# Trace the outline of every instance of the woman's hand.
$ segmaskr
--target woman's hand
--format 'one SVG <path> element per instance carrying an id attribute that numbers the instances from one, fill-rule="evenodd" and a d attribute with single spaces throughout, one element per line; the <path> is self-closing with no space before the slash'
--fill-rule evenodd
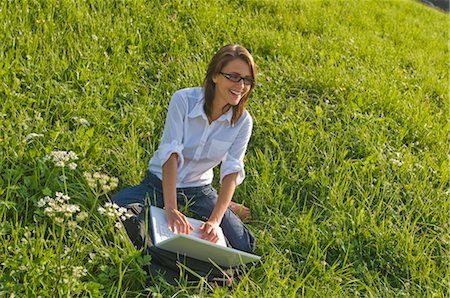
<path id="1" fill-rule="evenodd" d="M 217 224 L 209 221 L 204 223 L 203 223 L 200 228 L 200 230 L 202 234 L 201 239 L 202 239 L 215 243 L 219 240 L 219 234 L 218 232 L 219 224 Z"/>
<path id="2" fill-rule="evenodd" d="M 189 234 L 189 232 L 193 230 L 193 228 L 190 224 L 185 215 L 184 215 L 179 211 L 176 209 L 165 209 L 165 213 L 169 228 L 172 232 L 176 233 L 180 233 Z"/>

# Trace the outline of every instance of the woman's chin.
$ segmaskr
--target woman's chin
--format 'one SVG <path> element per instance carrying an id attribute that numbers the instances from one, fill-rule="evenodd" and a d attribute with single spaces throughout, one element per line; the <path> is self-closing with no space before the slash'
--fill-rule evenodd
<path id="1" fill-rule="evenodd" d="M 229 99 L 229 104 L 233 106 L 234 106 L 238 105 L 242 97 L 240 96 L 238 97 L 234 96 Z"/>

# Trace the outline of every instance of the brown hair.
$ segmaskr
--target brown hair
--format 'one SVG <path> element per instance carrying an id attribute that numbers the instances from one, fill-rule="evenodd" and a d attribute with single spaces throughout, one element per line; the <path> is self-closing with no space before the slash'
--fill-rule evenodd
<path id="1" fill-rule="evenodd" d="M 252 77 L 254 81 L 249 90 L 241 99 L 238 105 L 232 107 L 233 111 L 231 122 L 233 124 L 240 118 L 244 111 L 246 103 L 252 91 L 256 85 L 256 67 L 253 58 L 247 49 L 239 45 L 233 44 L 228 44 L 220 49 L 213 57 L 207 69 L 205 80 L 204 79 L 205 99 L 204 110 L 207 116 L 211 116 L 213 103 L 215 92 L 215 84 L 213 81 L 214 76 L 220 73 L 227 63 L 237 58 L 241 59 L 249 65 Z"/>

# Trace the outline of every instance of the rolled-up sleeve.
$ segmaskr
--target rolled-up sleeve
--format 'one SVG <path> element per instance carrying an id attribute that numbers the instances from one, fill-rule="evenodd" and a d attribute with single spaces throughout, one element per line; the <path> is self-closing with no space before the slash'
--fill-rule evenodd
<path id="1" fill-rule="evenodd" d="M 238 172 L 238 176 L 236 180 L 236 185 L 241 184 L 245 177 L 244 164 L 244 158 L 245 154 L 251 134 L 253 126 L 252 120 L 249 114 L 245 112 L 245 117 L 244 122 L 236 138 L 232 144 L 228 152 L 225 156 L 222 162 L 220 170 L 220 182 L 221 184 L 223 179 L 226 175 Z"/>
<path id="2" fill-rule="evenodd" d="M 157 157 L 160 162 L 161 166 L 168 160 L 172 153 L 176 153 L 178 156 L 178 167 L 180 168 L 183 166 L 184 162 L 182 151 L 184 147 L 183 142 L 183 126 L 187 109 L 187 104 L 185 99 L 181 96 L 179 92 L 176 92 L 172 97 L 169 106 L 164 129 L 160 145 L 156 153 Z"/>
<path id="3" fill-rule="evenodd" d="M 183 154 L 182 156 L 183 145 L 175 141 L 172 141 L 174 142 L 161 144 L 157 152 L 157 156 L 161 163 L 161 167 L 168 160 L 172 153 L 176 153 L 178 156 L 178 167 L 181 168 L 184 163 Z"/>

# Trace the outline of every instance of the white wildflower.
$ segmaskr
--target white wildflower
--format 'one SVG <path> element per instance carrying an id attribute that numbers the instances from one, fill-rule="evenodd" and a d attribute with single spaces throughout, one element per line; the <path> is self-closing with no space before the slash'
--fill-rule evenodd
<path id="1" fill-rule="evenodd" d="M 58 167 L 65 167 L 65 165 L 64 161 L 57 161 L 56 163 L 55 161 L 55 166 Z"/>
<path id="2" fill-rule="evenodd" d="M 40 208 L 45 206 L 46 205 L 50 198 L 49 196 L 45 196 L 47 197 L 42 198 L 38 201 L 37 206 Z"/>
<path id="3" fill-rule="evenodd" d="M 61 192 L 55 192 L 55 198 L 47 196 L 43 198 L 38 201 L 37 206 L 44 209 L 44 214 L 50 218 L 56 223 L 61 225 L 66 224 L 71 228 L 75 228 L 77 220 L 84 220 L 87 216 L 86 212 L 80 212 L 80 207 L 75 204 L 69 204 L 70 196 L 66 195 Z"/>
<path id="4" fill-rule="evenodd" d="M 91 173 L 85 172 L 84 171 L 84 176 L 88 184 L 91 189 L 95 189 L 96 187 L 96 181 L 93 177 Z"/>
<path id="5" fill-rule="evenodd" d="M 25 141 L 28 141 L 34 138 L 41 137 L 45 136 L 43 134 L 31 133 L 29 134 L 25 137 Z"/>
<path id="6" fill-rule="evenodd" d="M 78 160 L 78 158 L 77 154 L 72 151 L 70 151 L 67 153 L 67 157 L 70 159 L 68 160 Z"/>
<path id="7" fill-rule="evenodd" d="M 69 169 L 74 170 L 77 168 L 77 164 L 72 162 L 73 163 L 69 163 L 68 165 Z"/>
<path id="8" fill-rule="evenodd" d="M 391 163 L 399 167 L 403 165 L 403 162 L 394 158 L 393 158 L 389 160 L 391 161 Z"/>
<path id="9" fill-rule="evenodd" d="M 90 122 L 87 120 L 83 118 L 80 118 L 79 121 L 80 124 L 86 127 L 89 127 L 90 126 Z"/>
<path id="10" fill-rule="evenodd" d="M 76 221 L 69 220 L 68 223 L 68 227 L 71 229 L 76 229 L 78 225 Z"/>
<path id="11" fill-rule="evenodd" d="M 94 259 L 95 261 L 96 255 L 95 253 L 89 253 L 89 258 L 90 258 L 89 262 L 92 262 Z"/>
<path id="12" fill-rule="evenodd" d="M 83 277 L 83 276 L 87 275 L 87 271 L 88 272 L 84 267 L 80 266 L 76 266 L 74 267 L 73 268 L 73 272 L 72 272 L 74 277 L 79 278 Z"/>
<path id="13" fill-rule="evenodd" d="M 84 118 L 78 117 L 73 117 L 72 119 L 79 123 L 81 125 L 85 127 L 89 127 L 91 125 L 89 121 Z"/>
<path id="14" fill-rule="evenodd" d="M 72 169 L 76 168 L 75 163 L 71 162 L 78 159 L 78 155 L 71 151 L 52 151 L 50 154 L 44 157 L 44 161 L 52 161 L 55 165 L 57 167 L 65 167 L 67 162 L 68 163 L 70 168 Z"/>
<path id="15" fill-rule="evenodd" d="M 53 208 L 51 207 L 46 207 L 44 210 L 44 212 L 45 214 L 51 216 L 48 214 L 52 214 L 53 212 Z"/>
<path id="16" fill-rule="evenodd" d="M 93 191 L 95 193 L 98 195 L 106 194 L 116 188 L 117 188 L 119 180 L 115 177 L 111 176 L 109 176 L 106 174 L 98 172 L 90 173 L 86 172 L 83 174 L 89 186 Z"/>
<path id="17" fill-rule="evenodd" d="M 76 221 L 78 222 L 82 222 L 83 221 L 88 217 L 88 213 L 84 211 L 83 211 L 79 213 L 78 213 L 76 217 Z"/>
<path id="18" fill-rule="evenodd" d="M 80 209 L 78 205 L 70 204 L 69 204 L 64 207 L 66 207 L 66 211 L 69 213 L 74 213 L 80 211 Z"/>
<path id="19" fill-rule="evenodd" d="M 131 214 L 127 212 L 129 211 L 125 208 L 121 207 L 114 203 L 106 202 L 108 203 L 105 203 L 104 207 L 99 207 L 98 209 L 101 214 L 104 214 L 109 218 L 115 221 L 116 221 L 115 226 L 116 228 L 120 229 L 122 226 L 121 221 L 124 221 L 128 219 L 134 215 Z"/>

